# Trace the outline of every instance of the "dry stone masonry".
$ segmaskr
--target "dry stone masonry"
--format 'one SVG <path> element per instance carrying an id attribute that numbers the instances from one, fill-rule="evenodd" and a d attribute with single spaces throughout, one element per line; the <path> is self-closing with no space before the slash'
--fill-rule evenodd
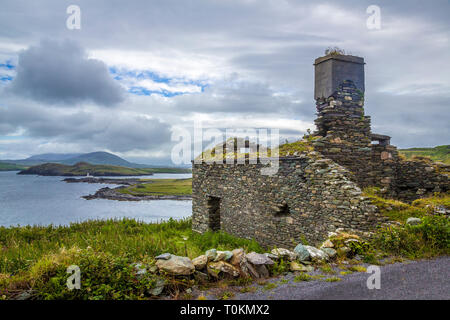
<path id="1" fill-rule="evenodd" d="M 272 176 L 261 174 L 261 168 L 268 165 L 260 163 L 228 164 L 205 162 L 193 164 L 193 230 L 200 232 L 222 230 L 237 236 L 252 239 L 267 247 L 293 248 L 303 240 L 316 244 L 326 239 L 328 234 L 338 229 L 347 229 L 363 234 L 367 234 L 386 220 L 362 193 L 361 188 L 369 186 L 379 186 L 387 196 L 409 201 L 436 192 L 445 192 L 449 190 L 448 166 L 427 161 L 407 161 L 400 159 L 396 147 L 391 145 L 389 136 L 371 133 L 371 118 L 364 113 L 364 58 L 344 55 L 329 55 L 315 60 L 315 93 L 317 116 L 313 142 L 314 151 L 305 151 L 299 155 L 280 157 L 278 173 Z"/>

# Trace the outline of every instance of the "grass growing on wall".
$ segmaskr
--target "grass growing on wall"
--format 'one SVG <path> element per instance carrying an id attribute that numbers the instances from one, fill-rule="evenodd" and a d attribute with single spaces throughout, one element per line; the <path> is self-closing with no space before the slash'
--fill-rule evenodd
<path id="1" fill-rule="evenodd" d="M 446 254 L 450 254 L 450 219 L 444 215 L 440 214 L 436 211 L 445 208 L 450 210 L 450 193 L 437 194 L 432 197 L 415 200 L 411 205 L 398 201 L 390 199 L 385 199 L 378 195 L 379 189 L 375 188 L 368 188 L 364 190 L 364 195 L 370 198 L 373 204 L 377 205 L 381 212 L 391 220 L 400 222 L 400 225 L 394 225 L 377 230 L 371 244 L 376 249 L 387 254 L 400 256 L 413 259 L 420 258 L 426 258 Z M 410 225 L 404 224 L 409 217 L 421 218 L 421 223 L 417 225 Z"/>
<path id="2" fill-rule="evenodd" d="M 450 164 L 450 145 L 444 145 L 440 146 L 437 146 L 433 148 L 421 148 L 399 149 L 399 153 L 404 155 L 408 159 L 413 160 L 418 157 L 425 157 L 430 159 L 434 161 L 438 161 L 446 163 L 446 164 Z"/>

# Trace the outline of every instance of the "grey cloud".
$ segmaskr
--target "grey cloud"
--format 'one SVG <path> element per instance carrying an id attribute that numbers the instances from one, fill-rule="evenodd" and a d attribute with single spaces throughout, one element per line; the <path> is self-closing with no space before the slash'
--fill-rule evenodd
<path id="1" fill-rule="evenodd" d="M 158 119 L 115 110 L 107 113 L 92 108 L 80 109 L 72 109 L 53 107 L 42 107 L 36 103 L 29 103 L 25 100 L 8 100 L 8 108 L 0 108 L 0 128 L 3 134 L 10 134 L 19 129 L 24 129 L 24 136 L 57 143 L 69 143 L 82 144 L 87 151 L 107 149 L 114 152 L 124 152 L 134 150 L 148 151 L 153 150 L 159 150 L 160 146 L 170 145 L 170 125 L 162 122 Z"/>
<path id="2" fill-rule="evenodd" d="M 88 58 L 83 48 L 68 40 L 60 42 L 49 40 L 43 40 L 36 46 L 32 46 L 19 54 L 19 63 L 17 67 L 17 73 L 11 85 L 11 90 L 18 95 L 28 96 L 43 103 L 60 103 L 71 104 L 89 101 L 106 106 L 113 106 L 124 99 L 124 91 L 118 83 L 112 79 L 105 64 L 98 60 Z"/>
<path id="3" fill-rule="evenodd" d="M 4 0 L 0 14 L 0 38 L 13 43 L 29 45 L 46 36 L 56 39 L 74 38 L 88 50 L 142 51 L 152 53 L 181 53 L 179 57 L 194 55 L 205 57 L 205 64 L 213 64 L 212 71 L 223 75 L 224 80 L 204 78 L 211 85 L 201 94 L 184 95 L 166 99 L 159 97 L 143 97 L 139 105 L 128 103 L 119 104 L 120 108 L 131 113 L 126 118 L 117 111 L 105 116 L 98 110 L 75 110 L 70 114 L 46 114 L 47 100 L 42 97 L 42 109 L 23 110 L 19 118 L 12 119 L 13 110 L 9 109 L 10 121 L 5 120 L 6 113 L 0 109 L 0 132 L 12 132 L 21 126 L 27 129 L 28 135 L 70 142 L 77 141 L 90 148 L 93 143 L 104 144 L 122 150 L 136 146 L 144 148 L 147 142 L 140 134 L 156 134 L 159 123 L 148 122 L 148 129 L 135 114 L 149 115 L 174 125 L 183 122 L 184 115 L 195 113 L 208 114 L 215 113 L 221 117 L 240 117 L 244 114 L 270 118 L 313 120 L 315 116 L 315 106 L 313 98 L 313 61 L 328 46 L 338 46 L 366 58 L 366 113 L 372 116 L 373 131 L 394 136 L 392 142 L 400 147 L 448 144 L 449 100 L 441 94 L 450 84 L 450 64 L 446 63 L 449 50 L 448 0 L 440 0 L 426 5 L 417 0 L 380 2 L 382 18 L 382 30 L 370 31 L 365 27 L 366 8 L 374 3 L 370 0 L 332 1 L 268 1 L 184 2 L 167 0 L 153 2 L 150 6 L 147 1 L 77 1 L 82 11 L 82 29 L 76 32 L 65 29 L 66 7 L 73 2 L 41 0 L 37 6 L 26 2 Z M 412 94 L 398 95 L 397 87 Z M 235 72 L 241 76 L 237 79 L 226 77 Z M 424 91 L 428 96 L 415 95 L 413 91 Z M 284 135 L 295 136 L 295 131 L 285 131 Z M 323 9 L 325 14 L 318 17 L 313 15 Z M 394 88 L 394 93 L 383 89 Z"/>
<path id="4" fill-rule="evenodd" d="M 93 138 L 96 142 L 112 150 L 123 152 L 131 150 L 148 150 L 156 148 L 164 148 L 170 143 L 171 135 L 170 126 L 157 119 L 150 119 L 140 116 L 131 116 L 119 121 L 112 121 L 105 130 L 94 135 Z"/>

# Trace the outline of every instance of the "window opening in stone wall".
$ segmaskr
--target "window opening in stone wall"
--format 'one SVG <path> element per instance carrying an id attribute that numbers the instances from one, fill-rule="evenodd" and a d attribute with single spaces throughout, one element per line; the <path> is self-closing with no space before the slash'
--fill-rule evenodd
<path id="1" fill-rule="evenodd" d="M 290 209 L 288 205 L 287 204 L 283 204 L 279 206 L 277 212 L 276 210 L 276 215 L 279 216 L 286 216 L 290 214 Z"/>

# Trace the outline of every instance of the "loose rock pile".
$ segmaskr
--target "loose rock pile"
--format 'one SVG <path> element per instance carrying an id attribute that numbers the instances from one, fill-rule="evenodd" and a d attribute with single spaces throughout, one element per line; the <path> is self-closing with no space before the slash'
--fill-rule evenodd
<path id="1" fill-rule="evenodd" d="M 319 265 L 333 260 L 338 257 L 342 258 L 351 257 L 354 253 L 352 247 L 352 243 L 362 243 L 359 236 L 343 232 L 335 233 L 330 231 L 329 238 L 318 248 L 302 244 L 298 244 L 293 251 L 283 248 L 274 248 L 270 252 L 262 253 L 251 252 L 247 253 L 241 248 L 230 251 L 222 251 L 214 249 L 207 250 L 204 254 L 192 259 L 167 253 L 155 257 L 157 270 L 152 270 L 161 275 L 177 276 L 198 279 L 204 282 L 207 281 L 216 281 L 222 279 L 251 278 L 256 279 L 269 278 L 273 273 L 273 268 L 276 263 L 283 261 L 287 263 L 291 272 L 310 272 L 314 270 L 314 265 Z M 158 289 L 153 291 L 159 294 L 163 291 L 159 282 Z M 143 272 L 140 265 L 137 274 Z"/>

